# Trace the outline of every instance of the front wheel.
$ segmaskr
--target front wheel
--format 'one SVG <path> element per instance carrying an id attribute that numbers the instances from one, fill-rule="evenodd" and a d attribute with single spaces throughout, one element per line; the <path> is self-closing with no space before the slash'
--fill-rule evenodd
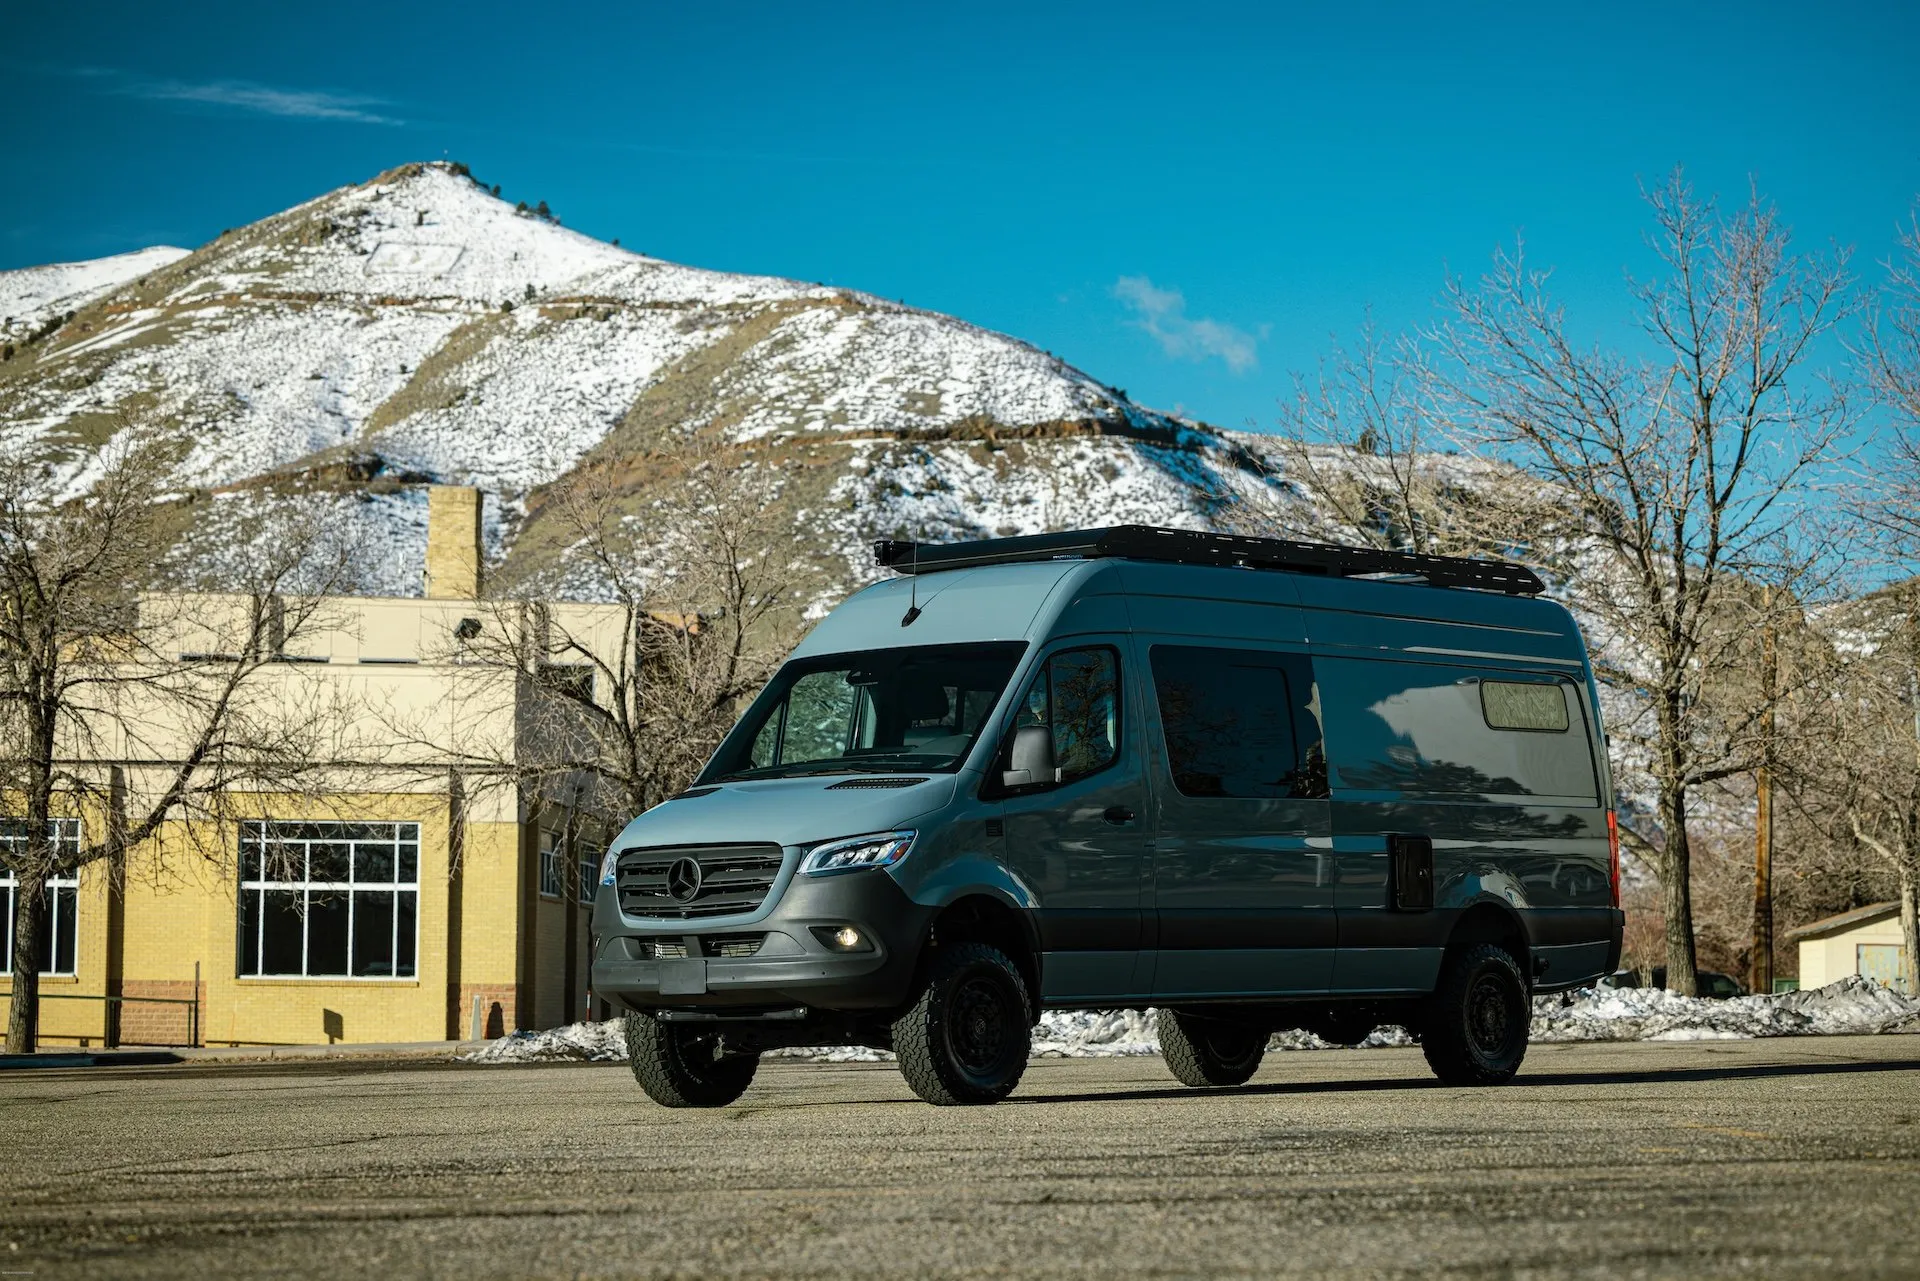
<path id="1" fill-rule="evenodd" d="M 962 942 L 935 952 L 916 1000 L 893 1024 L 893 1044 L 903 1076 L 917 1096 L 936 1105 L 991 1104 L 1010 1094 L 1022 1076 L 1031 1048 L 1032 1015 L 1023 980 L 1013 962 L 1000 950 L 981 942 Z"/>
<path id="2" fill-rule="evenodd" d="M 675 1108 L 708 1108 L 725 1106 L 737 1100 L 751 1084 L 758 1066 L 758 1054 L 727 1054 L 718 1034 L 710 1031 L 696 1032 L 686 1026 L 665 1023 L 650 1015 L 638 1012 L 627 1015 L 625 1034 L 632 1070 L 643 1091 L 659 1105 Z"/>
<path id="3" fill-rule="evenodd" d="M 1422 1023 L 1422 1049 L 1437 1078 L 1449 1085 L 1493 1085 L 1505 1083 L 1515 1075 L 1527 1050 L 1531 1012 L 1527 989 L 1518 964 L 1507 950 L 1483 943 L 1447 956 L 1438 988 L 1428 1000 Z"/>
<path id="4" fill-rule="evenodd" d="M 1181 1083 L 1195 1087 L 1238 1086 L 1251 1078 L 1262 1062 L 1270 1034 L 1264 1029 L 1227 1021 L 1193 1016 L 1162 1008 L 1156 1014 L 1156 1028 L 1164 1062 Z"/>

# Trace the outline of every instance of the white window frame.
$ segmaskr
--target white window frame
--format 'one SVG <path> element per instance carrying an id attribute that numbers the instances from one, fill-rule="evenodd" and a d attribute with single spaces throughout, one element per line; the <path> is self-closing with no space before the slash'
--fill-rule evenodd
<path id="1" fill-rule="evenodd" d="M 50 958 L 58 961 L 60 944 L 58 901 L 61 892 L 75 896 L 75 932 L 78 933 L 77 870 L 72 874 L 51 876 L 44 886 L 50 897 L 46 922 Z M 0 976 L 11 976 L 15 899 L 18 880 L 10 867 L 0 866 L 0 900 L 5 914 L 0 926 L 0 943 L 4 943 L 4 951 L 0 951 Z M 78 819 L 50 819 L 50 835 L 56 850 L 63 846 L 70 857 L 77 857 L 80 837 Z M 15 819 L 0 823 L 0 845 L 15 846 L 25 844 L 24 821 Z M 76 937 L 73 949 L 74 967 L 66 970 L 54 969 L 40 971 L 44 975 L 67 977 L 77 975 L 79 950 Z"/>
<path id="2" fill-rule="evenodd" d="M 599 882 L 599 869 L 604 851 L 596 850 L 593 846 L 576 842 L 576 849 L 578 874 L 580 878 L 576 896 L 578 903 L 583 906 L 593 906 Z"/>
<path id="3" fill-rule="evenodd" d="M 359 983 L 418 982 L 420 967 L 419 933 L 420 923 L 420 824 L 412 822 L 249 820 L 240 824 L 241 900 L 236 906 L 240 924 L 246 924 L 246 896 L 254 895 L 254 970 L 246 970 L 244 945 L 235 963 L 239 978 L 255 980 L 300 980 Z M 353 975 L 356 893 L 389 892 L 393 897 L 391 952 L 397 959 L 400 930 L 399 895 L 410 892 L 414 897 L 413 971 L 407 974 Z M 309 908 L 313 892 L 346 894 L 347 904 L 347 974 L 311 973 Z M 264 971 L 265 896 L 268 891 L 300 892 L 302 929 L 300 973 Z M 396 879 L 389 881 L 359 881 L 354 860 L 350 860 L 348 881 L 311 881 L 311 846 L 315 844 L 390 845 L 393 851 Z M 270 879 L 261 858 L 269 841 L 278 846 L 301 846 L 301 879 Z M 316 831 L 385 828 L 393 833 L 387 842 L 337 836 L 296 835 L 286 829 Z M 414 878 L 398 880 L 400 845 L 414 846 Z M 249 853 L 255 857 L 250 869 Z"/>
<path id="4" fill-rule="evenodd" d="M 565 899 L 562 870 L 564 865 L 564 832 L 553 829 L 541 830 L 539 844 L 539 893 L 542 898 Z"/>

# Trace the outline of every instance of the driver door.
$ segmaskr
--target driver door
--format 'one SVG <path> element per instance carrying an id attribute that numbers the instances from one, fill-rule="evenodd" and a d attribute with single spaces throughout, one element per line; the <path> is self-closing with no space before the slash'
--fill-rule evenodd
<path id="1" fill-rule="evenodd" d="M 1004 742 L 988 784 L 989 794 L 1003 799 L 1008 863 L 1037 896 L 1043 1000 L 1120 999 L 1146 995 L 1151 984 L 1143 963 L 1145 883 L 1151 872 L 1149 807 L 1123 639 L 1076 639 L 1048 653 L 1022 693 L 1015 719 L 1005 730 L 1008 743 L 1021 726 L 1044 725 L 1051 733 L 1055 777 L 1012 789 L 998 785 L 1008 746 Z"/>

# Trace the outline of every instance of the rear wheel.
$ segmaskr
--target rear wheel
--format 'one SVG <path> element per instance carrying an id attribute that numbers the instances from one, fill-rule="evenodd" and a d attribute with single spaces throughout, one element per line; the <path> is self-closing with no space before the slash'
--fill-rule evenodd
<path id="1" fill-rule="evenodd" d="M 758 1054 L 726 1054 L 719 1034 L 666 1023 L 642 1012 L 627 1015 L 625 1033 L 633 1072 L 644 1093 L 662 1106 L 678 1108 L 721 1107 L 738 1099 L 752 1082 L 758 1066 Z"/>
<path id="2" fill-rule="evenodd" d="M 938 1105 L 990 1104 L 1012 1093 L 1024 1071 L 1030 1053 L 1033 1018 L 1024 982 L 1012 961 L 1001 950 L 981 942 L 961 942 L 935 952 L 916 1000 L 892 1025 L 893 1044 L 903 1076 L 918 1097 Z"/>
<path id="3" fill-rule="evenodd" d="M 1184 1084 L 1196 1087 L 1236 1086 L 1249 1080 L 1261 1064 L 1269 1037 L 1266 1029 L 1228 1021 L 1199 1017 L 1164 1009 L 1157 1011 L 1156 1028 L 1163 1058 L 1173 1075 Z"/>
<path id="4" fill-rule="evenodd" d="M 1519 965 L 1510 953 L 1493 944 L 1479 944 L 1448 954 L 1437 990 L 1428 1000 L 1422 1023 L 1422 1048 L 1429 1065 L 1440 1080 L 1451 1085 L 1492 1085 L 1505 1083 L 1515 1075 L 1527 1049 L 1531 1011 L 1527 990 Z"/>

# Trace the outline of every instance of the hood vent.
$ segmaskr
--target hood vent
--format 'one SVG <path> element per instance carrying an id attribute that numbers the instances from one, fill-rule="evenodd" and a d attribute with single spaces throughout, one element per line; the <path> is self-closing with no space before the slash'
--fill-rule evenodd
<path id="1" fill-rule="evenodd" d="M 888 776 L 884 777 L 856 778 L 844 780 L 830 785 L 826 790 L 855 789 L 889 789 L 913 786 L 928 781 L 923 777 L 910 777 Z"/>

